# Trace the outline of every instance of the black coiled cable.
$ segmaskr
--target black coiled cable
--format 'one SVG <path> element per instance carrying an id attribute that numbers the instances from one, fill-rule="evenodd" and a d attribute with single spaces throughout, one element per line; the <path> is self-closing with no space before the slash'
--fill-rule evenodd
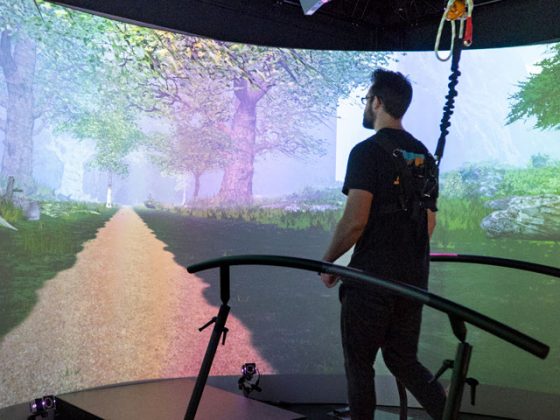
<path id="1" fill-rule="evenodd" d="M 443 156 L 446 141 L 446 137 L 449 133 L 449 128 L 451 124 L 450 120 L 455 108 L 455 99 L 458 94 L 456 87 L 461 73 L 459 70 L 459 65 L 462 49 L 463 39 L 457 36 L 454 43 L 454 49 L 452 53 L 452 59 L 451 70 L 452 72 L 449 78 L 450 82 L 448 85 L 449 89 L 444 108 L 444 113 L 440 125 L 440 136 L 438 140 L 435 157 L 438 167 Z"/>

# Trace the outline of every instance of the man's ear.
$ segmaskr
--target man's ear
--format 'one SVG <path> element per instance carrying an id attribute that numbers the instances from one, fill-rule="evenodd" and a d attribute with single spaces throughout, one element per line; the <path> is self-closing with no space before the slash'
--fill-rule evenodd
<path id="1" fill-rule="evenodd" d="M 372 105 L 373 109 L 377 111 L 378 110 L 383 106 L 383 102 L 381 100 L 378 96 L 374 96 L 372 103 Z"/>

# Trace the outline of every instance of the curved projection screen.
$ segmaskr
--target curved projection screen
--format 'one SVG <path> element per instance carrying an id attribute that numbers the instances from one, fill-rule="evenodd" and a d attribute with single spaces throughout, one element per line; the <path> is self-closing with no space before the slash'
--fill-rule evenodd
<path id="1" fill-rule="evenodd" d="M 75 12 L 40 2 L 0 0 L 0 125 L 0 189 L 0 408 L 43 395 L 138 380 L 196 375 L 211 331 L 197 329 L 215 316 L 220 303 L 216 271 L 188 275 L 185 266 L 207 259 L 236 254 L 275 254 L 320 259 L 346 199 L 340 191 L 350 148 L 373 133 L 361 128 L 362 108 L 359 98 L 366 95 L 370 73 L 378 65 L 408 74 L 414 86 L 414 100 L 404 122 L 407 129 L 435 150 L 450 64 L 437 61 L 433 53 L 377 53 L 268 49 L 150 30 Z M 461 63 L 460 91 L 442 166 L 440 212 L 431 250 L 504 257 L 558 266 L 560 251 L 560 144 L 559 131 L 560 44 L 499 50 L 465 51 Z M 239 375 L 242 363 L 255 362 L 262 375 L 299 374 L 344 374 L 339 334 L 337 290 L 326 289 L 315 274 L 278 268 L 233 267 L 231 308 L 226 345 L 219 347 L 211 375 Z M 559 332 L 552 321 L 560 319 L 560 284 L 556 279 L 501 268 L 433 263 L 430 291 L 487 314 L 552 346 L 548 360 L 539 360 L 471 326 L 468 337 L 475 349 L 469 374 L 485 384 L 552 394 L 560 394 Z M 445 315 L 425 309 L 419 358 L 435 371 L 444 359 L 453 358 L 456 343 Z M 388 374 L 379 361 L 378 374 Z"/>

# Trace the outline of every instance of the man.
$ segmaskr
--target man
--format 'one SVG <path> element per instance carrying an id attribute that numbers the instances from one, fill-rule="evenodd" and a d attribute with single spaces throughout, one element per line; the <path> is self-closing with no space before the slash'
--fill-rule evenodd
<path id="1" fill-rule="evenodd" d="M 375 130 L 376 134 L 355 146 L 350 154 L 343 191 L 348 196 L 343 215 L 336 228 L 334 236 L 323 258 L 326 262 L 334 262 L 354 245 L 354 251 L 349 265 L 384 279 L 401 281 L 422 288 L 427 289 L 429 265 L 429 240 L 435 226 L 435 201 L 429 210 L 422 209 L 418 217 L 411 217 L 411 213 L 397 206 L 398 197 L 396 186 L 400 182 L 395 176 L 395 160 L 381 143 L 397 144 L 400 150 L 413 156 L 427 156 L 428 152 L 425 146 L 403 129 L 402 119 L 412 99 L 411 83 L 400 73 L 379 69 L 372 74 L 372 84 L 365 99 L 363 126 Z M 433 376 L 417 359 L 417 353 L 422 305 L 412 300 L 397 296 L 379 287 L 349 285 L 343 282 L 339 290 L 341 303 L 341 328 L 351 419 L 356 420 L 372 420 L 376 403 L 373 366 L 377 351 L 381 349 L 386 366 L 416 398 L 434 419 L 442 418 L 446 398 L 444 390 L 438 381 L 431 382 Z M 327 287 L 334 287 L 339 279 L 323 272 L 322 279 Z"/>

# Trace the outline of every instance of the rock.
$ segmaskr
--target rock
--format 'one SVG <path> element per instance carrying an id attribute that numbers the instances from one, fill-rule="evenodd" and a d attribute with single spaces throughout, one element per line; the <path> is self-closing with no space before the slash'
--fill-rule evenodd
<path id="1" fill-rule="evenodd" d="M 504 200 L 497 200 L 488 204 L 490 208 L 501 208 L 483 219 L 480 226 L 490 238 L 507 238 L 533 240 L 545 240 L 556 241 L 560 240 L 560 196 L 551 194 L 535 196 L 519 196 Z"/>
<path id="2" fill-rule="evenodd" d="M 499 199 L 490 201 L 485 203 L 484 206 L 491 209 L 496 210 L 505 210 L 508 208 L 511 201 L 511 200 L 516 197 L 508 197 L 510 198 Z"/>
<path id="3" fill-rule="evenodd" d="M 22 197 L 17 197 L 17 196 L 13 198 L 12 202 L 14 206 L 21 209 L 24 213 L 26 220 L 35 221 L 40 219 L 41 210 L 38 202 L 37 201 Z"/>
<path id="4" fill-rule="evenodd" d="M 40 208 L 39 203 L 36 201 L 30 201 L 28 206 L 24 210 L 24 214 L 27 220 L 34 221 L 40 220 L 41 211 Z"/>

